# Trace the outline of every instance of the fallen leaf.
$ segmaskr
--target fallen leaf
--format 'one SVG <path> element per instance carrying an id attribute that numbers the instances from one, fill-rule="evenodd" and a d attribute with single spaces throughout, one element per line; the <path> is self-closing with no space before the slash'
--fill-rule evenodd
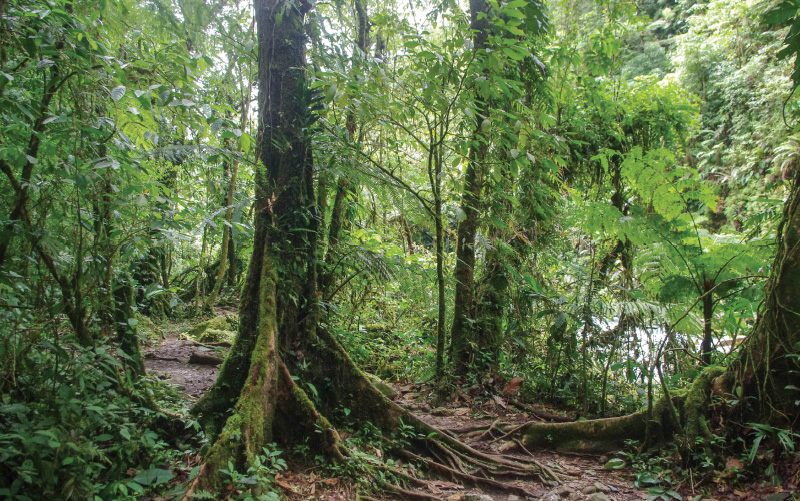
<path id="1" fill-rule="evenodd" d="M 454 414 L 457 416 L 463 416 L 468 414 L 470 410 L 471 409 L 464 407 L 460 408 L 455 409 Z"/>
<path id="2" fill-rule="evenodd" d="M 519 377 L 514 377 L 503 387 L 502 394 L 507 397 L 508 397 L 518 392 L 524 379 L 525 378 Z"/>
<path id="3" fill-rule="evenodd" d="M 324 483 L 329 486 L 333 486 L 338 485 L 339 481 L 339 479 L 337 478 L 329 478 L 325 480 Z"/>
<path id="4" fill-rule="evenodd" d="M 743 462 L 738 459 L 734 458 L 731 458 L 726 462 L 725 467 L 726 469 L 735 470 L 745 469 L 744 468 L 745 466 Z"/>
<path id="5" fill-rule="evenodd" d="M 279 486 L 294 493 L 296 492 L 294 486 L 289 483 L 290 482 L 285 481 L 281 475 L 276 475 L 275 479 L 275 483 Z"/>
<path id="6" fill-rule="evenodd" d="M 496 404 L 504 409 L 507 409 L 507 406 L 504 401 L 500 396 L 494 395 L 493 398 Z"/>

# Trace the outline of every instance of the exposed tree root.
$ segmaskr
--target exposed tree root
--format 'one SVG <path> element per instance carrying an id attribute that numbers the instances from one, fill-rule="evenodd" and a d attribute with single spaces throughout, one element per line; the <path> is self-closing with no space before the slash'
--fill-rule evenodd
<path id="1" fill-rule="evenodd" d="M 419 491 L 405 489 L 397 485 L 388 483 L 384 483 L 383 485 L 386 489 L 401 495 L 402 499 L 411 500 L 430 500 L 441 501 L 440 497 Z"/>
<path id="2" fill-rule="evenodd" d="M 706 418 L 714 380 L 724 374 L 720 369 L 712 369 L 700 375 L 686 394 L 673 397 L 662 397 L 651 409 L 620 417 L 564 423 L 546 423 L 530 422 L 502 438 L 508 438 L 519 432 L 523 433 L 519 446 L 547 448 L 563 452 L 594 453 L 609 452 L 623 448 L 628 440 L 638 441 L 647 448 L 655 446 L 678 435 L 684 457 L 694 448 L 698 438 L 705 444 L 711 435 Z"/>
<path id="3" fill-rule="evenodd" d="M 576 419 L 569 417 L 556 415 L 540 411 L 529 405 L 515 399 L 508 402 L 512 405 L 532 415 L 539 419 L 549 422 L 572 422 Z"/>
<path id="4" fill-rule="evenodd" d="M 236 408 L 206 458 L 205 463 L 189 492 L 216 485 L 216 472 L 230 461 L 239 466 L 249 463 L 259 452 L 254 445 L 265 439 L 253 427 L 271 425 L 271 438 L 284 444 L 298 443 L 309 437 L 316 441 L 314 448 L 322 451 L 332 461 L 345 462 L 353 457 L 341 441 L 335 427 L 323 416 L 342 414 L 334 411 L 343 407 L 351 409 L 349 418 L 357 422 L 371 422 L 388 436 L 399 433 L 399 439 L 385 439 L 388 453 L 413 460 L 436 476 L 443 476 L 457 482 L 512 492 L 526 496 L 532 495 L 524 489 L 499 482 L 493 478 L 513 478 L 539 481 L 558 480 L 553 472 L 534 461 L 478 451 L 441 430 L 429 426 L 410 412 L 388 399 L 352 361 L 336 339 L 322 330 L 316 344 L 305 349 L 305 356 L 318 361 L 316 373 L 303 375 L 318 388 L 324 388 L 325 381 L 333 382 L 323 394 L 326 398 L 316 406 L 293 379 L 287 366 L 279 359 L 274 390 L 277 397 L 271 423 L 259 417 L 263 410 L 254 405 L 268 399 L 262 379 L 249 377 Z M 382 487 L 408 499 L 439 499 L 427 493 L 385 483 Z M 430 486 L 429 481 L 393 471 L 396 477 L 418 487 Z M 502 432 L 496 420 L 487 432 Z M 255 374 L 260 369 L 254 356 L 251 372 Z M 367 475 L 374 465 L 365 465 Z M 263 349 L 256 346 L 254 354 Z M 257 398 L 247 401 L 250 394 Z"/>
<path id="5" fill-rule="evenodd" d="M 482 433 L 475 438 L 470 440 L 468 443 L 473 444 L 481 441 L 486 438 L 492 437 L 492 433 L 499 421 L 499 418 L 498 418 Z"/>
<path id="6" fill-rule="evenodd" d="M 621 417 L 563 423 L 546 423 L 530 422 L 524 429 L 522 442 L 526 446 L 573 452 L 607 452 L 621 449 L 627 439 L 644 441 L 646 435 L 647 411 L 641 411 L 634 414 Z"/>
<path id="7" fill-rule="evenodd" d="M 527 422 L 513 427 L 509 430 L 503 430 L 505 434 L 501 436 L 494 439 L 493 442 L 505 440 L 509 438 L 517 433 L 521 430 L 524 429 L 535 421 L 529 421 Z"/>
<path id="8" fill-rule="evenodd" d="M 425 465 L 435 471 L 449 478 L 454 482 L 461 483 L 478 487 L 486 487 L 523 496 L 530 497 L 534 496 L 534 494 L 521 487 L 496 481 L 490 478 L 485 477 L 463 472 L 434 461 L 422 457 L 406 450 L 401 450 L 402 455 L 411 460 L 415 460 Z"/>

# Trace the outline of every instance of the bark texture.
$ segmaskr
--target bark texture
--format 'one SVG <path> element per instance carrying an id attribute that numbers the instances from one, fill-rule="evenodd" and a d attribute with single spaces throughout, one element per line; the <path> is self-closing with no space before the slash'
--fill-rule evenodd
<path id="1" fill-rule="evenodd" d="M 465 173 L 461 208 L 465 219 L 459 224 L 457 232 L 456 262 L 454 275 L 455 281 L 455 295 L 453 325 L 451 332 L 451 355 L 455 370 L 458 375 L 465 375 L 475 354 L 471 340 L 471 324 L 476 318 L 474 302 L 475 288 L 474 268 L 475 264 L 475 243 L 481 204 L 481 193 L 483 186 L 484 164 L 488 150 L 487 128 L 483 124 L 488 118 L 488 105 L 479 97 L 476 102 L 477 111 L 475 129 L 467 167 Z M 488 3 L 484 0 L 470 0 L 470 27 L 473 31 L 474 50 L 480 54 L 484 52 L 488 46 L 489 25 L 488 20 Z"/>
<path id="2" fill-rule="evenodd" d="M 213 479 L 215 471 L 233 461 L 236 466 L 251 461 L 272 438 L 281 364 L 279 348 L 295 347 L 312 331 L 316 321 L 313 314 L 316 218 L 313 204 L 312 161 L 304 131 L 309 126 L 308 102 L 309 96 L 305 83 L 305 36 L 302 22 L 309 6 L 281 0 L 257 0 L 255 6 L 259 48 L 259 127 L 257 137 L 257 157 L 261 164 L 257 168 L 253 251 L 240 302 L 239 330 L 229 355 L 222 366 L 216 383 L 193 409 L 209 435 L 216 440 L 207 457 L 204 478 Z"/>
<path id="3" fill-rule="evenodd" d="M 782 426 L 798 427 L 798 407 L 795 403 L 800 397 L 800 392 L 791 388 L 796 387 L 800 368 L 800 170 L 795 177 L 791 194 L 784 207 L 784 218 L 778 232 L 776 257 L 766 288 L 766 299 L 753 333 L 746 340 L 737 364 L 733 368 L 737 383 L 742 385 L 743 394 L 755 398 L 747 399 L 751 408 L 743 409 L 749 417 L 766 421 Z"/>

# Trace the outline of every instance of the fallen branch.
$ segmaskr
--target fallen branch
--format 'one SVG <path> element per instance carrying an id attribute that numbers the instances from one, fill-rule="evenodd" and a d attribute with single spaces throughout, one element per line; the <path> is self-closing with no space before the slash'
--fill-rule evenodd
<path id="1" fill-rule="evenodd" d="M 175 357 L 162 357 L 157 355 L 153 353 L 146 353 L 144 356 L 145 359 L 153 360 L 170 361 L 181 362 L 181 360 Z"/>
<path id="2" fill-rule="evenodd" d="M 516 407 L 527 412 L 536 417 L 546 421 L 559 423 L 564 422 L 574 422 L 576 419 L 566 416 L 551 414 L 538 410 L 529 405 L 517 400 L 513 400 L 509 402 Z"/>
<path id="3" fill-rule="evenodd" d="M 192 353 L 188 361 L 189 364 L 208 365 L 216 366 L 217 365 L 221 365 L 225 359 L 212 355 L 210 355 L 197 352 L 192 352 Z"/>

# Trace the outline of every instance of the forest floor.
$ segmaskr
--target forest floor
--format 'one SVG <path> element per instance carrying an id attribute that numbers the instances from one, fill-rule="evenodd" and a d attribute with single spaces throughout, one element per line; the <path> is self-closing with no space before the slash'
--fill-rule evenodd
<path id="1" fill-rule="evenodd" d="M 529 411 L 554 414 L 553 410 L 516 407 L 513 398 L 505 399 L 496 395 L 471 396 L 461 392 L 447 405 L 434 408 L 429 402 L 433 401 L 433 390 L 424 384 L 397 384 L 390 385 L 395 390 L 391 397 L 395 402 L 411 411 L 425 422 L 477 449 L 485 452 L 532 458 L 551 469 L 562 479 L 560 483 L 543 484 L 537 481 L 512 481 L 530 493 L 527 500 L 562 501 L 619 501 L 653 499 L 647 492 L 634 487 L 634 473 L 628 469 L 614 470 L 603 467 L 610 457 L 590 454 L 566 454 L 543 450 L 503 450 L 510 445 L 495 428 L 501 424 L 518 425 L 541 418 Z M 187 363 L 191 354 L 198 351 L 198 344 L 180 334 L 181 325 L 164 334 L 160 343 L 145 349 L 145 362 L 149 373 L 176 386 L 190 404 L 205 393 L 215 381 L 219 367 Z M 281 488 L 286 499 L 297 500 L 349 501 L 357 499 L 358 488 L 352 480 L 328 477 L 326 472 L 292 468 L 276 476 L 275 483 Z M 444 480 L 429 483 L 430 494 L 446 501 L 519 501 L 525 498 L 513 494 L 466 487 Z M 745 493 L 720 485 L 712 499 L 729 499 L 781 501 L 789 497 L 751 488 Z M 401 499 L 390 496 L 384 499 Z"/>

